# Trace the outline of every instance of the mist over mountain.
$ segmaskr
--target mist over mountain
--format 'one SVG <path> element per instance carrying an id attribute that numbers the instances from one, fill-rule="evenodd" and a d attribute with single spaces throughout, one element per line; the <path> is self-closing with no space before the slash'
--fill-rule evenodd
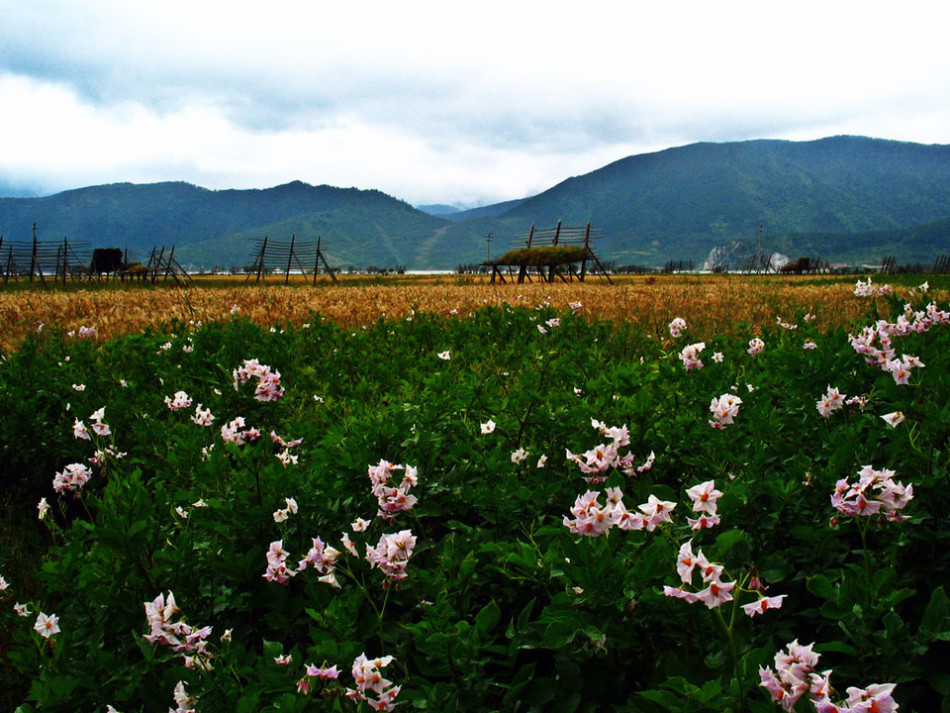
<path id="1" fill-rule="evenodd" d="M 126 247 L 134 258 L 146 260 L 153 247 L 176 245 L 176 258 L 199 267 L 249 265 L 254 241 L 267 236 L 275 240 L 321 241 L 332 265 L 406 266 L 410 269 L 451 269 L 459 264 L 481 262 L 488 255 L 487 235 L 492 234 L 491 252 L 497 256 L 533 224 L 542 227 L 591 224 L 606 236 L 594 247 L 602 258 L 624 264 L 661 265 L 670 259 L 702 261 L 711 249 L 731 241 L 757 241 L 761 229 L 764 247 L 791 255 L 810 255 L 833 261 L 879 261 L 884 255 L 895 255 L 899 262 L 927 262 L 950 251 L 950 146 L 917 144 L 859 137 L 836 137 L 807 142 L 764 140 L 728 143 L 701 143 L 625 158 L 582 176 L 572 177 L 535 196 L 463 211 L 443 205 L 415 207 L 379 191 L 311 185 L 296 181 L 266 190 L 210 190 L 180 182 L 99 185 L 40 197 L 0 198 L 0 233 L 9 241 L 29 241 L 35 221 L 40 241 L 69 239 L 102 247 Z"/>

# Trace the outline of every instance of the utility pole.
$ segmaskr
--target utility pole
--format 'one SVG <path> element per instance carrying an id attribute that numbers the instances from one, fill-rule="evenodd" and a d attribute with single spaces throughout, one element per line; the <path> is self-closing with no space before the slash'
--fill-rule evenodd
<path id="1" fill-rule="evenodd" d="M 490 250 L 492 239 L 492 232 L 489 232 L 486 239 L 487 244 L 487 248 L 486 263 L 490 262 Z"/>

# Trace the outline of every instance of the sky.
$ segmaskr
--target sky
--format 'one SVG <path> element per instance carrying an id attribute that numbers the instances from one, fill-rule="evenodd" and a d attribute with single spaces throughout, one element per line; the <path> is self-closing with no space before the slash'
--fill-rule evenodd
<path id="1" fill-rule="evenodd" d="M 380 190 L 414 205 L 440 203 L 471 207 L 529 196 L 624 157 L 702 141 L 723 142 L 764 138 L 807 140 L 842 134 L 950 145 L 950 4 L 944 0 L 854 1 L 638 0 L 533 1 L 323 0 L 161 0 L 0 0 L 0 196 L 46 195 L 72 188 L 118 182 L 184 181 L 211 189 L 265 188 L 293 181 Z"/>

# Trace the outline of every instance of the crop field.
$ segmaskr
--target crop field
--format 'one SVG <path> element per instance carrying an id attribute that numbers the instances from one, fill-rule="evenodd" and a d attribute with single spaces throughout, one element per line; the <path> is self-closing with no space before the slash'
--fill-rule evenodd
<path id="1" fill-rule="evenodd" d="M 110 713 L 392 710 L 446 712 L 950 711 L 950 597 L 950 307 L 945 276 L 866 279 L 674 275 L 562 284 L 491 285 L 471 277 L 346 278 L 338 285 L 251 285 L 205 277 L 191 287 L 91 285 L 45 290 L 9 284 L 0 301 L 0 710 Z"/>
<path id="2" fill-rule="evenodd" d="M 326 279 L 313 287 L 302 281 L 285 286 L 282 278 L 271 278 L 272 284 L 255 284 L 224 277 L 195 277 L 197 288 L 176 288 L 160 282 L 157 287 L 108 283 L 80 283 L 79 288 L 42 290 L 15 283 L 0 292 L 0 348 L 10 350 L 28 334 L 50 324 L 69 330 L 93 326 L 104 339 L 170 322 L 186 323 L 224 321 L 238 313 L 259 324 L 303 324 L 314 312 L 347 328 L 367 326 L 381 318 L 402 319 L 416 310 L 448 316 L 467 315 L 480 307 L 552 305 L 556 310 L 581 302 L 580 313 L 591 318 L 624 321 L 654 334 L 663 334 L 667 323 L 677 315 L 687 315 L 695 333 L 710 334 L 733 330 L 741 320 L 757 328 L 773 324 L 778 316 L 790 316 L 799 311 L 821 314 L 824 325 L 845 326 L 865 309 L 866 302 L 853 294 L 853 279 L 836 277 L 758 277 L 697 275 L 615 276 L 613 286 L 594 277 L 583 283 L 537 283 L 490 285 L 485 277 L 444 275 L 379 278 L 343 275 L 338 287 Z"/>

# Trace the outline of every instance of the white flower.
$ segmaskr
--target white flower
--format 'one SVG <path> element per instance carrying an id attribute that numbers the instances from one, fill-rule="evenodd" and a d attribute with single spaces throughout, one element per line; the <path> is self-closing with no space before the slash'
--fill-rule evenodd
<path id="1" fill-rule="evenodd" d="M 880 417 L 892 427 L 896 427 L 905 420 L 904 414 L 900 411 L 896 411 L 882 416 Z"/>
<path id="2" fill-rule="evenodd" d="M 445 360 L 447 361 L 451 359 L 450 350 L 446 350 L 441 352 L 437 355 L 439 359 Z"/>
<path id="3" fill-rule="evenodd" d="M 40 613 L 38 616 L 33 628 L 44 638 L 48 638 L 56 634 L 60 633 L 60 628 L 58 624 L 58 617 L 54 614 L 48 616 L 44 613 Z"/>
<path id="4" fill-rule="evenodd" d="M 496 425 L 494 421 L 490 419 L 490 420 L 484 423 L 481 423 L 481 434 L 488 434 L 492 433 L 495 429 Z"/>

